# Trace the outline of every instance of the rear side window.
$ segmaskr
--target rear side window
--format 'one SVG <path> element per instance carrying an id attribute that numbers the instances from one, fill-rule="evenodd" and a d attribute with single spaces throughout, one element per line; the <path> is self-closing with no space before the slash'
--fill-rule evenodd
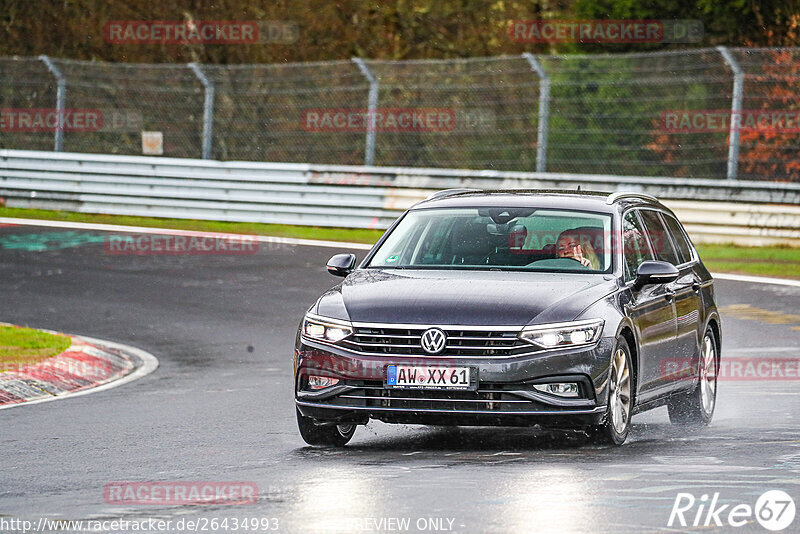
<path id="1" fill-rule="evenodd" d="M 666 214 L 661 214 L 664 220 L 675 245 L 677 254 L 681 263 L 686 263 L 691 261 L 692 259 L 691 247 L 685 234 L 679 222 L 673 217 Z"/>
<path id="2" fill-rule="evenodd" d="M 647 235 L 658 260 L 669 262 L 674 265 L 678 265 L 682 263 L 679 259 L 677 254 L 673 246 L 658 212 L 653 210 L 644 209 L 639 211 Z"/>
<path id="3" fill-rule="evenodd" d="M 644 230 L 635 212 L 631 211 L 624 216 L 622 228 L 623 234 L 623 250 L 624 256 L 625 278 L 626 281 L 632 280 L 635 276 L 639 265 L 644 261 L 654 259 L 648 246 Z"/>

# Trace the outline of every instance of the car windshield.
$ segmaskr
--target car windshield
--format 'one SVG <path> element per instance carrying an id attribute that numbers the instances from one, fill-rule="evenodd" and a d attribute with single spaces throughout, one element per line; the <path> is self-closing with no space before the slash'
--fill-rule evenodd
<path id="1" fill-rule="evenodd" d="M 565 272 L 611 272 L 611 249 L 605 244 L 611 241 L 611 218 L 608 214 L 536 208 L 475 207 L 471 208 L 422 209 L 410 211 L 392 232 L 371 258 L 368 267 L 381 268 L 539 270 Z"/>

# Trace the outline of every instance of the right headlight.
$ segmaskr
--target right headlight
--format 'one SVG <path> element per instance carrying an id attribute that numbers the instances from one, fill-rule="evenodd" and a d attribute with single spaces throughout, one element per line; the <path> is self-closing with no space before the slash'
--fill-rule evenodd
<path id="1" fill-rule="evenodd" d="M 305 317 L 303 322 L 302 333 L 305 337 L 330 343 L 335 343 L 347 337 L 353 333 L 352 325 L 349 322 L 326 318 L 308 313 Z"/>
<path id="2" fill-rule="evenodd" d="M 520 339 L 541 347 L 547 349 L 567 347 L 576 347 L 594 344 L 601 336 L 605 320 L 598 319 L 596 320 L 588 320 L 538 325 L 531 325 L 524 328 L 519 335 Z"/>

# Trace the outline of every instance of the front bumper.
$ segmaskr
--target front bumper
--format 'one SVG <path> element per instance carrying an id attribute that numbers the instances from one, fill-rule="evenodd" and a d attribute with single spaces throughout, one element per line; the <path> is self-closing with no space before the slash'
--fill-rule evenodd
<path id="1" fill-rule="evenodd" d="M 502 359 L 485 358 L 473 359 L 409 356 L 370 356 L 355 354 L 337 347 L 300 338 L 295 351 L 295 402 L 301 414 L 323 421 L 363 423 L 372 418 L 389 423 L 451 425 L 527 425 L 538 424 L 551 427 L 587 426 L 600 423 L 605 415 L 607 403 L 607 379 L 614 338 L 602 338 L 595 346 L 574 350 L 562 349 Z M 478 374 L 477 391 L 391 389 L 383 386 L 388 364 L 459 366 L 475 367 Z M 579 382 L 582 398 L 565 398 L 541 392 L 533 388 L 533 384 L 560 381 Z M 307 390 L 305 377 L 310 375 L 323 376 L 339 379 L 338 385 L 315 391 Z"/>

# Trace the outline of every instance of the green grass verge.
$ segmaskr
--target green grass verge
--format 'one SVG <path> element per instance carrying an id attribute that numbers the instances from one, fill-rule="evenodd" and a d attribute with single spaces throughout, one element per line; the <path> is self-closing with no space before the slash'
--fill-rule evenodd
<path id="1" fill-rule="evenodd" d="M 705 244 L 696 246 L 705 265 L 713 272 L 720 272 L 800 279 L 800 248 L 775 246 L 755 247 L 743 247 L 730 244 Z"/>
<path id="2" fill-rule="evenodd" d="M 709 270 L 713 272 L 762 276 L 778 278 L 800 279 L 800 264 L 796 264 L 791 266 L 766 263 L 762 262 L 750 263 L 731 261 L 707 260 L 703 259 L 704 263 Z"/>
<path id="3" fill-rule="evenodd" d="M 202 231 L 310 239 L 353 242 L 373 244 L 383 234 L 382 230 L 340 228 L 237 222 L 227 222 L 112 215 L 78 213 L 61 211 L 0 207 L 0 217 L 11 217 L 93 223 L 122 225 Z"/>
<path id="4" fill-rule="evenodd" d="M 14 370 L 26 365 L 30 365 L 60 353 L 67 349 L 71 344 L 71 340 L 68 336 L 52 334 L 29 328 L 10 326 L 0 326 L 0 372 Z"/>

